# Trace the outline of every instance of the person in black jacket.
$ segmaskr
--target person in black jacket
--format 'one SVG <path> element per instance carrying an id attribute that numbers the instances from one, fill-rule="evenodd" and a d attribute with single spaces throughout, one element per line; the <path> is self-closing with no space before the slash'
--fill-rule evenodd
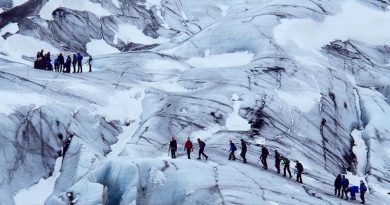
<path id="1" fill-rule="evenodd" d="M 76 73 L 76 69 L 77 59 L 77 55 L 75 54 L 73 54 L 72 63 L 73 69 L 73 73 Z"/>
<path id="2" fill-rule="evenodd" d="M 341 174 L 339 174 L 336 178 L 334 182 L 335 192 L 335 196 L 336 194 L 339 198 L 340 197 L 340 193 L 342 185 L 341 184 Z"/>
<path id="3" fill-rule="evenodd" d="M 89 56 L 88 62 L 89 68 L 89 72 L 92 72 L 92 63 L 93 61 L 92 56 Z"/>
<path id="4" fill-rule="evenodd" d="M 64 61 L 65 61 L 64 57 L 62 53 L 60 53 L 57 59 L 58 59 L 59 71 L 59 72 L 63 72 L 64 70 Z"/>
<path id="5" fill-rule="evenodd" d="M 71 58 L 68 54 L 64 67 L 65 67 L 64 72 L 66 73 L 70 73 L 71 65 Z"/>
<path id="6" fill-rule="evenodd" d="M 260 159 L 264 169 L 268 169 L 267 162 L 266 160 L 268 155 L 269 155 L 269 152 L 267 148 L 263 145 L 261 145 L 261 154 Z"/>
<path id="7" fill-rule="evenodd" d="M 201 155 L 203 155 L 206 159 L 207 161 L 208 157 L 204 152 L 204 151 L 206 144 L 201 140 L 200 139 L 200 138 L 197 139 L 199 146 L 199 155 L 197 159 L 200 160 L 201 160 Z"/>
<path id="8" fill-rule="evenodd" d="M 296 181 L 300 183 L 302 183 L 302 174 L 304 169 L 302 164 L 297 160 L 296 161 L 296 166 L 295 166 L 297 169 L 297 174 Z"/>
<path id="9" fill-rule="evenodd" d="M 279 152 L 276 150 L 275 151 L 275 166 L 277 170 L 277 173 L 280 174 L 280 164 L 281 160 Z"/>
<path id="10" fill-rule="evenodd" d="M 171 153 L 171 157 L 172 159 L 176 158 L 177 144 L 177 142 L 175 138 L 173 136 L 171 142 L 170 140 L 169 150 Z"/>
<path id="11" fill-rule="evenodd" d="M 243 139 L 241 139 L 241 151 L 240 155 L 243 159 L 243 163 L 247 163 L 246 156 L 247 148 L 247 144 L 245 140 Z"/>

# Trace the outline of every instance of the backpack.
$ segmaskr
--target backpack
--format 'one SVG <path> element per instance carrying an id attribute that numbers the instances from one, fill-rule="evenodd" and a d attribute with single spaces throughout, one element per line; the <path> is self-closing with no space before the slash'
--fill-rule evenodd
<path id="1" fill-rule="evenodd" d="M 360 186 L 360 190 L 363 191 L 367 191 L 367 188 L 365 184 L 361 184 Z"/>
<path id="2" fill-rule="evenodd" d="M 206 142 L 200 141 L 200 146 L 201 148 L 205 148 L 206 144 L 204 143 Z"/>
<path id="3" fill-rule="evenodd" d="M 234 145 L 236 144 L 232 144 L 232 151 L 236 151 L 237 149 L 238 148 Z"/>

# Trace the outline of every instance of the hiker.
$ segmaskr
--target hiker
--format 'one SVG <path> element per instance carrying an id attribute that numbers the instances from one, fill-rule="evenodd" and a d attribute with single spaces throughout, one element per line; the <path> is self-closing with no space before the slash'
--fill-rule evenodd
<path id="1" fill-rule="evenodd" d="M 54 69 L 52 67 L 51 60 L 51 56 L 50 52 L 47 52 L 43 58 L 43 65 L 44 65 L 43 69 L 50 70 Z"/>
<path id="2" fill-rule="evenodd" d="M 77 59 L 78 69 L 77 73 L 82 73 L 82 64 L 83 56 L 79 53 L 77 53 Z"/>
<path id="3" fill-rule="evenodd" d="M 302 164 L 297 160 L 296 161 L 296 166 L 295 166 L 297 169 L 297 174 L 296 181 L 300 183 L 302 183 L 302 174 L 304 169 Z"/>
<path id="4" fill-rule="evenodd" d="M 264 169 L 268 169 L 267 162 L 266 160 L 268 155 L 269 155 L 268 149 L 263 145 L 261 145 L 261 154 L 260 159 Z"/>
<path id="5" fill-rule="evenodd" d="M 177 142 L 175 138 L 173 136 L 171 142 L 170 140 L 169 150 L 171 153 L 171 157 L 172 159 L 176 158 Z"/>
<path id="6" fill-rule="evenodd" d="M 240 155 L 243 159 L 243 163 L 247 163 L 246 157 L 247 147 L 246 141 L 243 139 L 241 139 L 241 151 Z"/>
<path id="7" fill-rule="evenodd" d="M 73 54 L 72 63 L 73 69 L 73 73 L 76 73 L 76 69 L 77 59 L 77 55 L 75 54 Z"/>
<path id="8" fill-rule="evenodd" d="M 92 72 L 92 60 L 93 62 L 92 56 L 89 56 L 88 62 L 89 68 L 89 72 Z"/>
<path id="9" fill-rule="evenodd" d="M 44 56 L 44 50 L 43 49 L 39 52 L 38 53 L 37 58 L 43 58 Z"/>
<path id="10" fill-rule="evenodd" d="M 361 204 L 364 204 L 365 202 L 365 195 L 364 197 L 366 190 L 367 192 L 367 187 L 363 181 L 362 179 L 360 182 L 360 197 L 362 201 Z"/>
<path id="11" fill-rule="evenodd" d="M 199 137 L 197 140 L 199 145 L 199 155 L 197 159 L 200 160 L 201 160 L 201 155 L 203 155 L 206 159 L 207 161 L 208 157 L 204 152 L 204 149 L 206 145 L 202 140 L 201 141 Z"/>
<path id="12" fill-rule="evenodd" d="M 235 152 L 237 149 L 235 145 L 232 141 L 231 139 L 230 141 L 230 145 L 229 154 L 229 158 L 227 159 L 232 160 L 236 160 L 235 153 Z"/>
<path id="13" fill-rule="evenodd" d="M 65 62 L 63 54 L 61 52 L 58 57 L 57 56 L 59 68 L 59 72 L 63 72 L 64 70 L 64 60 Z"/>
<path id="14" fill-rule="evenodd" d="M 359 191 L 359 187 L 357 186 L 350 186 L 348 190 L 349 193 L 350 191 L 351 199 L 352 200 L 356 200 L 356 193 L 360 192 Z"/>
<path id="15" fill-rule="evenodd" d="M 54 68 L 55 72 L 58 72 L 59 71 L 59 67 L 58 58 L 55 58 L 54 61 Z"/>
<path id="16" fill-rule="evenodd" d="M 65 66 L 64 64 L 65 69 L 64 72 L 66 73 L 70 73 L 71 65 L 71 61 L 72 61 L 70 56 L 68 54 L 66 61 L 65 62 Z"/>
<path id="17" fill-rule="evenodd" d="M 290 169 L 290 160 L 283 156 L 281 156 L 282 164 L 283 166 L 284 164 L 284 175 L 283 175 L 285 178 L 286 174 L 286 170 L 288 171 L 290 179 L 291 178 L 292 178 L 291 172 Z"/>
<path id="18" fill-rule="evenodd" d="M 275 166 L 277 170 L 277 173 L 280 174 L 280 163 L 281 161 L 279 152 L 276 150 L 275 151 Z"/>
<path id="19" fill-rule="evenodd" d="M 335 191 L 335 195 L 337 195 L 337 197 L 340 197 L 340 191 L 342 186 L 341 183 L 341 174 L 337 175 L 337 176 L 334 183 Z"/>
<path id="20" fill-rule="evenodd" d="M 185 144 L 184 149 L 186 152 L 187 150 L 187 155 L 188 159 L 191 159 L 190 155 L 193 150 L 193 145 L 190 139 L 191 138 L 188 138 Z"/>
<path id="21" fill-rule="evenodd" d="M 348 194 L 349 180 L 344 176 L 346 175 L 342 175 L 341 183 L 342 187 L 341 194 L 341 198 L 344 198 L 344 194 L 345 194 L 347 201 L 348 199 L 348 197 L 347 192 Z"/>

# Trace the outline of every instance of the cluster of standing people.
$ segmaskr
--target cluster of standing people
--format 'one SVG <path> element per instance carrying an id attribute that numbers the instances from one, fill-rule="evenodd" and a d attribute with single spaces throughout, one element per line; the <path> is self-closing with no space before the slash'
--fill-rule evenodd
<path id="1" fill-rule="evenodd" d="M 360 184 L 360 186 L 352 185 L 350 185 L 349 180 L 345 177 L 347 176 L 339 174 L 336 178 L 334 183 L 335 191 L 335 195 L 339 197 L 344 198 L 344 194 L 345 195 L 345 199 L 348 200 L 348 193 L 350 193 L 350 199 L 352 200 L 356 200 L 356 194 L 360 192 L 361 205 L 365 203 L 365 192 L 367 191 L 367 187 L 363 181 L 361 179 Z"/>
<path id="2" fill-rule="evenodd" d="M 286 170 L 291 178 L 292 178 L 290 167 L 290 160 L 283 156 L 282 157 L 276 149 L 275 152 L 275 166 L 279 175 L 280 173 L 280 164 L 284 165 L 284 176 L 286 176 Z M 261 145 L 261 151 L 260 160 L 262 164 L 264 169 L 268 169 L 267 163 L 267 159 L 269 152 L 267 148 L 263 145 Z M 172 137 L 169 145 L 169 149 L 172 159 L 176 158 L 177 144 L 176 138 Z M 202 155 L 207 161 L 208 157 L 204 152 L 205 147 L 206 143 L 198 138 L 197 141 L 199 145 L 198 160 L 201 160 Z M 229 155 L 228 160 L 236 160 L 235 153 L 238 150 L 235 144 L 230 139 L 229 144 L 230 147 L 229 151 Z M 241 139 L 241 151 L 240 155 L 243 159 L 243 163 L 247 163 L 246 155 L 248 143 L 243 139 Z M 186 151 L 188 159 L 191 159 L 191 153 L 193 150 L 193 144 L 189 137 L 184 145 L 184 151 Z M 302 183 L 303 166 L 297 159 L 296 162 L 297 174 L 296 181 Z"/>
<path id="3" fill-rule="evenodd" d="M 36 59 L 34 62 L 34 68 L 39 69 L 58 72 L 66 73 L 70 73 L 71 71 L 71 65 L 73 68 L 73 73 L 82 73 L 83 71 L 82 64 L 83 66 L 83 56 L 79 53 L 75 54 L 74 53 L 72 59 L 70 55 L 68 55 L 65 60 L 65 56 L 61 53 L 55 58 L 53 64 L 52 63 L 51 56 L 50 52 L 44 53 L 44 50 L 42 50 L 37 53 Z M 92 72 L 92 63 L 93 59 L 90 55 L 88 61 L 89 68 L 89 72 Z M 76 64 L 77 66 L 77 72 L 76 69 Z"/>

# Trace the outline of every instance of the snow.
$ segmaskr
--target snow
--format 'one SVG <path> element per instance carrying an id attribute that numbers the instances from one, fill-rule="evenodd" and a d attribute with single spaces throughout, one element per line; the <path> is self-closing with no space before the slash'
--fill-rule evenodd
<path id="1" fill-rule="evenodd" d="M 161 44 L 169 42 L 169 40 L 165 38 L 161 37 L 159 37 L 155 39 L 151 37 L 147 36 L 140 30 L 135 26 L 130 24 L 120 24 L 115 34 L 114 43 L 117 43 L 118 39 L 120 39 L 125 42 L 127 43 L 131 42 L 134 43 L 147 45 L 156 44 Z"/>
<path id="2" fill-rule="evenodd" d="M 93 56 L 98 55 L 103 55 L 107 54 L 120 53 L 120 51 L 116 48 L 108 44 L 107 43 L 104 39 L 91 39 L 91 42 L 90 42 L 86 44 L 87 52 L 89 54 Z"/>
<path id="3" fill-rule="evenodd" d="M 39 107 L 45 104 L 51 102 L 46 97 L 38 94 L 28 93 L 21 93 L 14 91 L 7 91 L 1 90 L 0 92 L 0 96 L 4 96 L 0 102 L 0 113 L 2 113 L 8 115 L 15 111 L 19 106 L 25 106 L 34 105 L 34 107 Z"/>
<path id="4" fill-rule="evenodd" d="M 0 57 L 5 59 L 17 62 L 24 63 L 31 65 L 31 62 L 24 60 L 21 56 L 28 56 L 35 57 L 37 52 L 43 49 L 52 53 L 57 53 L 60 51 L 54 47 L 50 44 L 44 41 L 39 40 L 32 37 L 18 34 L 14 34 L 5 40 L 0 37 Z"/>
<path id="5" fill-rule="evenodd" d="M 42 8 L 39 14 L 42 19 L 49 20 L 53 20 L 52 14 L 54 10 L 60 7 L 63 7 L 79 11 L 88 11 L 95 14 L 96 16 L 100 18 L 106 16 L 110 16 L 111 14 L 109 11 L 104 8 L 98 3 L 94 3 L 88 0 L 78 1 L 80 0 L 65 0 L 67 1 L 59 0 L 49 0 Z"/>
<path id="6" fill-rule="evenodd" d="M 119 0 L 112 0 L 112 3 L 118 8 L 120 8 L 121 2 L 120 4 Z"/>
<path id="7" fill-rule="evenodd" d="M 220 4 L 218 5 L 220 10 L 221 10 L 221 14 L 222 16 L 226 16 L 228 12 L 229 8 L 229 6 L 222 4 Z"/>
<path id="8" fill-rule="evenodd" d="M 163 172 L 159 170 L 155 167 L 152 167 L 149 173 L 150 177 L 150 179 L 149 179 L 152 183 L 155 189 L 158 185 L 163 185 L 166 180 L 167 182 L 167 180 Z"/>
<path id="9" fill-rule="evenodd" d="M 165 20 L 163 16 L 163 12 L 162 12 L 164 8 L 162 7 L 161 0 L 146 0 L 142 5 L 144 5 L 147 10 L 153 10 L 151 9 L 156 8 L 156 14 L 159 18 L 160 19 L 162 24 L 161 24 L 164 28 L 168 29 L 170 28 L 168 24 Z"/>
<path id="10" fill-rule="evenodd" d="M 234 104 L 233 106 L 234 110 L 231 114 L 227 117 L 225 125 L 228 130 L 237 131 L 246 131 L 250 130 L 251 126 L 248 122 L 248 121 L 244 119 L 239 115 L 239 111 L 241 103 L 241 102 L 238 95 L 235 92 L 232 96 L 232 100 Z"/>
<path id="11" fill-rule="evenodd" d="M 98 109 L 98 113 L 106 117 L 111 120 L 119 120 L 122 122 L 126 122 L 126 121 L 139 119 L 139 117 L 143 110 L 141 102 L 143 98 L 144 94 L 144 90 L 139 88 L 135 88 L 131 90 L 125 90 L 117 91 L 111 95 L 106 95 L 107 104 L 102 107 Z"/>
<path id="12" fill-rule="evenodd" d="M 15 7 L 23 4 L 27 2 L 29 0 L 12 0 L 13 2 L 13 7 Z"/>
<path id="13" fill-rule="evenodd" d="M 291 106 L 296 108 L 303 112 L 308 112 L 312 110 L 320 100 L 321 96 L 319 93 L 313 91 L 307 90 L 303 90 L 299 92 L 295 92 L 279 90 L 277 92 L 278 96 L 288 104 Z"/>
<path id="14" fill-rule="evenodd" d="M 209 68 L 213 67 L 215 68 L 230 67 L 246 65 L 246 64 L 250 63 L 253 58 L 254 54 L 250 53 L 251 52 L 246 51 L 231 53 L 225 53 L 213 55 L 208 55 L 208 54 L 207 50 L 204 57 L 194 57 L 187 60 L 187 63 L 196 68 Z"/>
<path id="15" fill-rule="evenodd" d="M 53 174 L 49 178 L 45 179 L 41 179 L 38 183 L 27 189 L 24 189 L 18 192 L 14 197 L 15 205 L 27 205 L 25 204 L 34 205 L 40 205 L 45 204 L 46 199 L 51 195 L 54 189 L 55 183 L 57 179 L 60 175 L 61 173 L 60 171 L 62 163 L 63 158 L 59 157 L 56 161 Z"/>
<path id="16" fill-rule="evenodd" d="M 337 39 L 340 40 L 345 40 L 352 39 L 376 45 L 390 44 L 390 36 L 386 33 L 390 27 L 390 10 L 383 11 L 367 6 L 362 3 L 355 0 L 347 0 L 342 5 L 341 11 L 333 15 L 326 16 L 324 20 L 319 22 L 312 19 L 290 19 L 286 18 L 281 20 L 281 24 L 274 28 L 274 38 L 278 44 L 287 46 L 293 42 L 303 49 L 318 50 L 323 46 Z"/>
<path id="17" fill-rule="evenodd" d="M 16 23 L 8 23 L 7 25 L 0 29 L 0 36 L 2 36 L 8 32 L 12 34 L 14 34 L 18 32 L 19 30 L 18 24 Z"/>
<path id="18" fill-rule="evenodd" d="M 173 69 L 183 71 L 186 69 L 185 65 L 182 64 L 176 61 L 167 59 L 161 60 L 163 59 L 153 59 L 150 61 L 148 61 L 144 68 L 150 70 L 157 70 L 162 71 L 167 70 L 171 70 Z"/>
<path id="19" fill-rule="evenodd" d="M 367 147 L 363 139 L 362 138 L 363 131 L 362 131 L 355 129 L 354 129 L 351 134 L 353 138 L 355 143 L 352 149 L 353 149 L 353 153 L 356 155 L 357 159 L 357 174 L 363 177 L 366 171 L 367 159 Z"/>

